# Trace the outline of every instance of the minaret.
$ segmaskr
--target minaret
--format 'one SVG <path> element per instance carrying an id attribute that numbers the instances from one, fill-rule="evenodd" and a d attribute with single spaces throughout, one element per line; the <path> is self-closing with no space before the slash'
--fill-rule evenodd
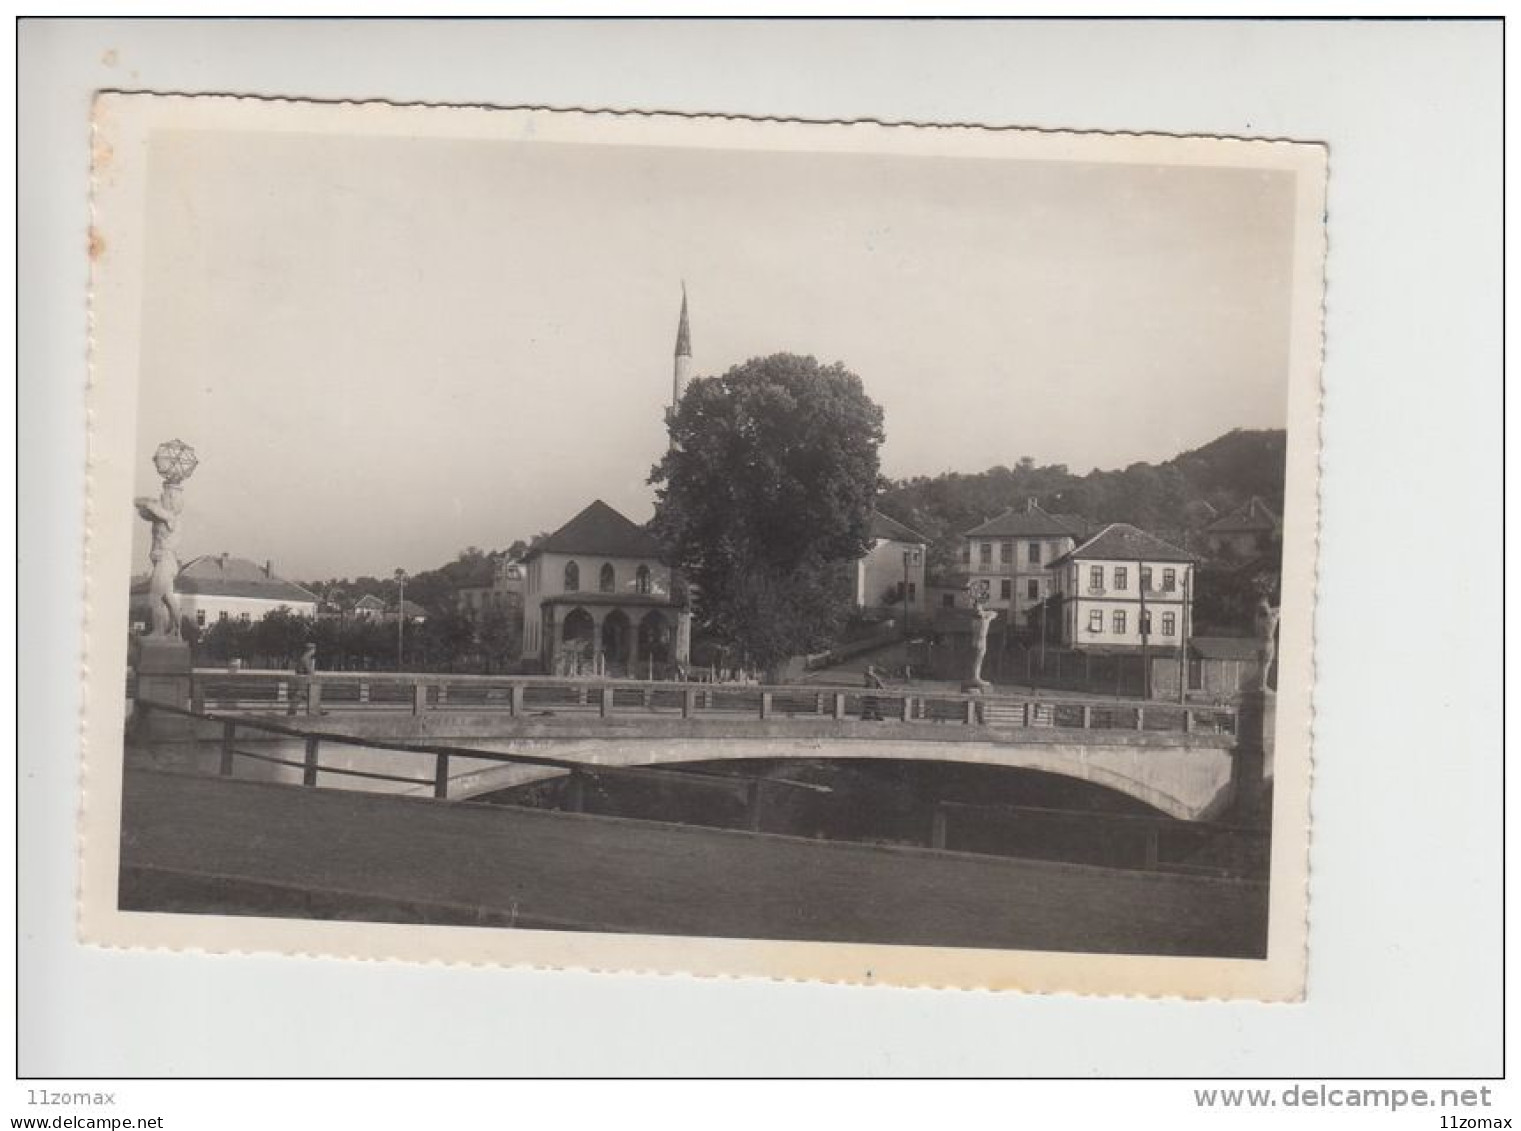
<path id="1" fill-rule="evenodd" d="M 673 413 L 679 404 L 689 382 L 692 359 L 686 288 L 683 280 L 682 289 L 682 302 L 675 348 L 673 379 L 673 393 L 671 408 Z"/>

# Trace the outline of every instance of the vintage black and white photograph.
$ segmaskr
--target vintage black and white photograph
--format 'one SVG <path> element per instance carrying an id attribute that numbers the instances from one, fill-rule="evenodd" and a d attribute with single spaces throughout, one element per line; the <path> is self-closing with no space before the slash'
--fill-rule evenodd
<path id="1" fill-rule="evenodd" d="M 96 102 L 87 791 L 82 930 L 94 941 L 149 945 L 1098 992 L 1296 999 L 1303 987 L 1325 154 L 1317 144 L 691 117 L 104 95 Z"/>

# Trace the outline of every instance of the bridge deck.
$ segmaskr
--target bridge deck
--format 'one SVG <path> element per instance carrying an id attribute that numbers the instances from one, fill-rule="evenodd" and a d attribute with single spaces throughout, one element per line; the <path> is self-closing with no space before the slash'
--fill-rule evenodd
<path id="1" fill-rule="evenodd" d="M 1259 956 L 1266 932 L 1266 884 L 1143 873 L 888 846 L 847 844 L 629 820 L 131 770 L 124 781 L 122 906 L 131 909 L 491 924 L 645 933 L 1127 953 Z"/>

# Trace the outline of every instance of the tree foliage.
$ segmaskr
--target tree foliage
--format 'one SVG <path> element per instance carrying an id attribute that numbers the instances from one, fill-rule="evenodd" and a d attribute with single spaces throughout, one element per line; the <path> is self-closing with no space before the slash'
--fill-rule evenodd
<path id="1" fill-rule="evenodd" d="M 870 545 L 871 512 L 880 484 L 878 451 L 883 438 L 883 412 L 866 394 L 861 380 L 838 363 L 824 367 L 811 357 L 779 354 L 738 365 L 722 376 L 692 382 L 671 422 L 672 449 L 650 474 L 658 498 L 652 530 L 666 548 L 669 563 L 691 579 L 697 594 L 699 622 L 718 641 L 762 667 L 829 643 L 849 608 L 849 594 L 840 583 L 842 565 L 862 555 Z"/>

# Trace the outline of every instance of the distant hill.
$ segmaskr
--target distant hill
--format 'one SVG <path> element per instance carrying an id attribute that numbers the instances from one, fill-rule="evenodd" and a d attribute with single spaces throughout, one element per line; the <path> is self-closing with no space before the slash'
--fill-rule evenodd
<path id="1" fill-rule="evenodd" d="M 1064 464 L 1038 466 L 1027 457 L 1011 467 L 1000 466 L 975 474 L 953 473 L 895 481 L 879 498 L 878 509 L 926 534 L 932 540 L 931 563 L 943 569 L 955 566 L 962 532 L 1031 497 L 1049 512 L 1076 514 L 1096 523 L 1124 521 L 1179 540 L 1256 495 L 1281 515 L 1283 505 L 1286 441 L 1284 430 L 1236 430 L 1160 464 L 1136 463 L 1122 470 L 1073 475 Z"/>

